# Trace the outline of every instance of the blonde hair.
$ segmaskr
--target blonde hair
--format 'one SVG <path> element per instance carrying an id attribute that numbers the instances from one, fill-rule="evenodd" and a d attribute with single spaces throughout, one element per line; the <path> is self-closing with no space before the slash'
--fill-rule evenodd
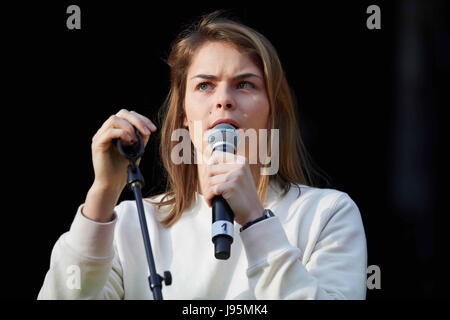
<path id="1" fill-rule="evenodd" d="M 270 107 L 268 124 L 269 129 L 278 128 L 280 141 L 279 150 L 279 171 L 274 175 L 261 175 L 257 188 L 261 203 L 264 203 L 267 187 L 270 181 L 275 181 L 283 191 L 284 196 L 290 189 L 291 183 L 311 185 L 311 170 L 310 165 L 297 122 L 295 103 L 276 51 L 269 41 L 261 34 L 253 29 L 233 20 L 223 17 L 221 11 L 217 11 L 202 17 L 198 23 L 193 24 L 180 34 L 172 46 L 167 62 L 170 67 L 170 77 L 171 81 L 169 93 L 161 109 L 162 124 L 160 152 L 163 164 L 167 172 L 167 181 L 166 192 L 159 201 L 152 201 L 157 195 L 145 200 L 161 209 L 164 205 L 169 207 L 163 212 L 170 212 L 161 223 L 167 227 L 171 226 L 179 220 L 184 210 L 189 208 L 194 199 L 198 184 L 198 174 L 196 165 L 183 163 L 175 165 L 171 160 L 171 151 L 178 141 L 171 141 L 171 135 L 174 130 L 183 127 L 183 119 L 185 115 L 184 102 L 187 73 L 193 56 L 197 49 L 207 42 L 214 41 L 221 41 L 232 44 L 249 55 L 257 66 L 263 71 Z M 194 163 L 194 156 L 192 151 L 190 163 Z M 270 155 L 270 143 L 268 149 Z"/>

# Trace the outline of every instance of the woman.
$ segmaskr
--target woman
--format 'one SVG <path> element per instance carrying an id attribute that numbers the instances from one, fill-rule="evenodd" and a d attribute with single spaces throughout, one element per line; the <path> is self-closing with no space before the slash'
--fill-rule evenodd
<path id="1" fill-rule="evenodd" d="M 213 13 L 183 32 L 174 44 L 168 60 L 171 71 L 171 88 L 165 104 L 165 115 L 162 130 L 161 153 L 168 176 L 167 193 L 146 200 L 145 209 L 157 270 L 170 270 L 174 280 L 172 286 L 165 286 L 163 292 L 165 299 L 364 299 L 366 291 L 366 241 L 359 210 L 347 194 L 336 190 L 311 187 L 309 166 L 300 136 L 292 97 L 275 50 L 265 37 L 248 27 Z M 139 130 L 146 144 L 157 128 L 149 119 L 132 111 L 122 110 L 104 123 L 92 140 L 92 154 L 95 178 L 84 203 L 79 208 L 69 232 L 63 234 L 54 246 L 50 266 L 38 299 L 153 299 L 147 280 L 147 267 L 135 201 L 125 201 L 115 206 L 126 183 L 126 160 L 122 158 L 111 142 L 115 137 L 131 143 L 136 139 L 133 126 Z M 237 155 L 225 157 L 223 152 L 212 152 L 206 140 L 208 130 L 223 119 L 242 131 L 255 130 L 259 136 L 262 129 L 279 129 L 279 152 L 267 151 L 273 161 L 275 156 L 280 163 L 275 174 L 261 174 L 264 163 L 247 161 L 257 151 L 240 148 Z M 234 212 L 236 225 L 231 256 L 228 260 L 216 260 L 211 239 L 211 213 L 212 197 L 221 194 Z M 179 128 L 187 128 L 193 146 L 190 161 L 202 157 L 205 161 L 173 162 L 172 151 L 179 141 L 171 141 L 172 133 Z M 73 267 L 78 268 L 80 277 L 78 285 L 70 285 Z"/>

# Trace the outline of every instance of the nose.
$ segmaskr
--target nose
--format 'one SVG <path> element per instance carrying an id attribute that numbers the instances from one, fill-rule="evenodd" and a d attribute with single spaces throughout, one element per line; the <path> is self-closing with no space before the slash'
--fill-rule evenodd
<path id="1" fill-rule="evenodd" d="M 229 88 L 222 88 L 222 90 L 217 90 L 216 103 L 216 109 L 221 109 L 222 107 L 225 109 L 230 109 L 234 107 L 235 107 L 235 102 L 230 92 L 229 93 Z"/>
<path id="2" fill-rule="evenodd" d="M 226 105 L 225 103 L 226 108 L 228 108 L 228 109 L 232 107 L 232 104 L 231 103 L 227 103 Z M 222 104 L 217 104 L 217 108 L 222 108 Z"/>

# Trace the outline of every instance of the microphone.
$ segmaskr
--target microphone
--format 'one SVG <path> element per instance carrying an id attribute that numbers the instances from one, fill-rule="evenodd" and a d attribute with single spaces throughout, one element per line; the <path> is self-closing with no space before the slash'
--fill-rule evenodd
<path id="1" fill-rule="evenodd" d="M 222 196 L 215 196 L 212 201 L 212 238 L 215 248 L 215 255 L 216 259 L 225 260 L 229 258 L 230 254 L 230 248 L 233 241 L 234 229 L 234 214 L 227 202 Z M 222 123 L 215 126 L 210 132 L 208 136 L 208 142 L 213 152 L 217 150 L 235 154 L 238 143 L 238 134 L 236 129 L 233 125 L 226 123 Z"/>

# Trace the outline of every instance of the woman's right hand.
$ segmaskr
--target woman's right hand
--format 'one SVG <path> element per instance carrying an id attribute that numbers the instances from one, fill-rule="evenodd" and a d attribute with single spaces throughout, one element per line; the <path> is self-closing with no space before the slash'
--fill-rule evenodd
<path id="1" fill-rule="evenodd" d="M 127 168 L 129 161 L 122 156 L 112 142 L 113 139 L 120 138 L 124 144 L 134 142 L 138 139 L 134 131 L 134 126 L 141 134 L 145 145 L 148 143 L 151 133 L 157 130 L 156 126 L 147 118 L 133 111 L 123 109 L 104 122 L 102 126 L 93 137 L 91 146 L 93 167 L 95 175 L 94 183 L 89 191 L 83 211 L 84 215 L 92 219 L 99 221 L 107 220 L 111 216 L 112 212 L 108 212 L 114 207 L 123 189 L 126 185 L 127 177 Z"/>

